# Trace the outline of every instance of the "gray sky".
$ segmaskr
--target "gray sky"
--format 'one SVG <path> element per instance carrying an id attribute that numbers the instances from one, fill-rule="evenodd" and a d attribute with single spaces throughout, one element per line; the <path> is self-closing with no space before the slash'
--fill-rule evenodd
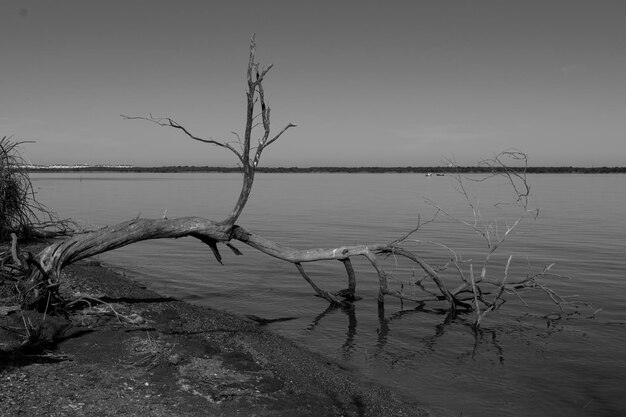
<path id="1" fill-rule="evenodd" d="M 244 130 L 245 73 L 250 35 L 255 31 L 260 62 L 275 65 L 264 84 L 272 109 L 272 128 L 277 131 L 290 121 L 299 125 L 266 150 L 262 166 L 354 166 L 439 165 L 446 157 L 467 165 L 513 146 L 529 154 L 531 165 L 626 166 L 626 1 L 529 0 L 511 1 L 285 1 L 18 1 L 0 1 L 0 134 L 38 143 L 23 146 L 23 154 L 34 163 L 132 163 L 136 165 L 235 165 L 235 158 L 226 151 L 189 140 L 177 131 L 145 122 L 123 120 L 119 114 L 170 116 L 199 136 L 232 140 L 231 132 Z"/>

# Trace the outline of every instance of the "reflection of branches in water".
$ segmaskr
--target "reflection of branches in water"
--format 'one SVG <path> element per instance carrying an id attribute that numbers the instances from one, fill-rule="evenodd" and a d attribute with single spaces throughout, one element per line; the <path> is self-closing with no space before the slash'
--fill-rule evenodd
<path id="1" fill-rule="evenodd" d="M 427 351 L 432 352 L 436 351 L 435 347 L 437 339 L 445 335 L 447 328 L 452 322 L 454 317 L 454 313 L 448 310 L 438 309 L 434 310 L 424 310 L 425 313 L 437 315 L 441 315 L 445 316 L 443 321 L 435 326 L 435 330 L 434 335 L 422 338 L 422 341 Z"/>
<path id="2" fill-rule="evenodd" d="M 310 333 L 318 326 L 322 319 L 328 315 L 329 314 L 339 309 L 339 306 L 333 304 L 329 304 L 327 308 L 321 313 L 315 317 L 311 323 L 306 329 L 306 331 Z"/>
<path id="3" fill-rule="evenodd" d="M 346 340 L 343 346 L 344 357 L 350 357 L 355 348 L 354 345 L 354 339 L 356 335 L 357 331 L 357 322 L 355 308 L 354 304 L 349 306 L 350 307 L 344 309 L 348 315 L 349 322 L 348 326 L 348 330 L 346 334 Z"/>
<path id="4" fill-rule="evenodd" d="M 410 310 L 402 310 L 395 313 L 389 317 L 385 318 L 384 308 L 379 308 L 379 326 L 377 344 L 378 352 L 377 356 L 385 350 L 390 330 L 389 324 L 393 321 L 401 319 L 413 313 L 421 313 L 439 316 L 444 316 L 443 321 L 435 326 L 435 330 L 434 334 L 420 339 L 426 351 L 431 352 L 436 352 L 435 347 L 437 340 L 444 335 L 449 325 L 457 321 L 459 317 L 458 313 L 454 313 L 448 309 L 425 309 L 422 305 Z"/>
<path id="5" fill-rule="evenodd" d="M 355 349 L 354 343 L 354 339 L 357 333 L 357 322 L 355 309 L 355 305 L 353 304 L 345 306 L 339 306 L 330 304 L 324 311 L 315 317 L 311 323 L 306 329 L 307 332 L 311 333 L 319 324 L 323 318 L 332 313 L 339 310 L 345 313 L 348 317 L 348 329 L 346 333 L 346 339 L 342 347 L 344 357 L 349 358 Z"/>
<path id="6" fill-rule="evenodd" d="M 456 316 L 447 309 L 425 309 L 423 304 L 413 309 L 399 310 L 386 317 L 384 306 L 379 306 L 378 313 L 378 327 L 376 331 L 375 352 L 370 356 L 378 361 L 390 353 L 392 357 L 385 360 L 392 368 L 400 364 L 416 361 L 414 357 L 437 353 L 439 340 L 456 324 L 455 330 L 459 329 L 459 325 L 473 336 L 473 343 L 468 345 L 468 349 L 458 355 L 457 359 L 462 360 L 469 358 L 474 361 L 479 357 L 482 349 L 493 347 L 498 363 L 504 365 L 504 351 L 497 338 L 502 329 L 495 329 L 491 330 L 474 328 L 472 320 L 465 320 L 457 314 Z M 443 316 L 443 320 L 434 326 L 433 334 L 417 339 L 411 352 L 403 352 L 387 346 L 392 336 L 393 323 L 415 314 L 425 314 L 437 316 Z M 321 313 L 317 315 L 306 329 L 307 333 L 312 333 L 325 317 L 329 316 L 335 312 L 342 312 L 348 316 L 348 327 L 345 334 L 346 338 L 342 346 L 342 351 L 345 359 L 349 359 L 357 348 L 355 344 L 355 337 L 357 333 L 357 319 L 354 304 L 346 307 L 336 306 L 331 304 Z"/>
<path id="7" fill-rule="evenodd" d="M 476 329 L 473 325 L 473 321 L 464 319 L 446 309 L 438 309 L 430 310 L 420 308 L 412 310 L 404 310 L 396 313 L 384 320 L 384 312 L 379 312 L 379 320 L 383 317 L 384 321 L 380 323 L 380 328 L 386 330 L 385 338 L 383 341 L 379 333 L 377 342 L 378 353 L 373 356 L 378 357 L 385 352 L 387 338 L 390 331 L 389 322 L 405 317 L 410 313 L 422 313 L 440 316 L 444 316 L 442 321 L 434 326 L 434 334 L 419 339 L 419 343 L 415 343 L 416 351 L 405 355 L 401 357 L 394 351 L 394 358 L 391 362 L 391 367 L 414 360 L 418 353 L 416 349 L 422 345 L 421 353 L 433 354 L 438 351 L 437 345 L 441 339 L 453 325 L 457 325 L 456 330 L 458 330 L 458 325 L 470 332 L 474 339 L 470 349 L 458 355 L 456 358 L 462 360 L 468 357 L 475 361 L 485 345 L 491 345 L 495 350 L 498 362 L 502 365 L 504 364 L 504 351 L 497 339 L 498 330 L 492 330 Z"/>
<path id="8" fill-rule="evenodd" d="M 389 317 L 385 317 L 385 312 L 384 305 L 380 304 L 378 306 L 378 315 L 379 327 L 377 330 L 377 342 L 376 346 L 378 351 L 382 351 L 387 343 L 389 335 L 390 329 L 389 325 L 392 321 L 400 319 L 405 316 L 419 311 L 423 311 L 423 304 L 413 309 L 407 310 L 401 310 L 396 312 Z"/>
<path id="9" fill-rule="evenodd" d="M 412 312 L 418 311 L 422 313 L 437 315 L 445 315 L 443 321 L 435 326 L 435 330 L 433 335 L 422 338 L 421 341 L 428 352 L 433 353 L 437 351 L 436 346 L 440 338 L 446 334 L 446 331 L 450 329 L 453 324 L 461 325 L 465 328 L 470 330 L 474 340 L 471 351 L 459 354 L 458 359 L 469 357 L 475 361 L 480 352 L 480 348 L 486 344 L 492 345 L 495 349 L 499 364 L 504 364 L 504 351 L 497 339 L 498 330 L 487 330 L 473 326 L 473 322 L 468 320 L 463 319 L 457 314 L 456 316 L 448 310 L 443 309 L 431 310 L 421 309 L 419 310 L 408 310 Z M 396 315 L 398 319 L 405 315 Z"/>
<path id="10" fill-rule="evenodd" d="M 497 330 L 491 330 L 477 329 L 473 328 L 474 339 L 474 343 L 471 355 L 472 360 L 476 360 L 476 357 L 479 352 L 480 345 L 484 343 L 484 338 L 489 338 L 488 343 L 492 345 L 495 349 L 498 361 L 501 365 L 504 365 L 504 352 L 497 339 Z"/>

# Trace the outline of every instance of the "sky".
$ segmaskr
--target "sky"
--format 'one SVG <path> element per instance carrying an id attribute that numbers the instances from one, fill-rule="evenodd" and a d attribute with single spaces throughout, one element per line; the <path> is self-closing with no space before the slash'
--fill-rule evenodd
<path id="1" fill-rule="evenodd" d="M 272 111 L 271 128 L 276 133 L 289 122 L 297 125 L 264 151 L 261 166 L 437 166 L 449 160 L 468 166 L 512 147 L 527 153 L 533 166 L 626 166 L 626 1 L 533 0 L 331 1 L 161 1 L 157 0 L 55 1 L 1 0 L 0 9 L 0 136 L 12 136 L 15 141 L 35 141 L 22 146 L 22 155 L 35 164 L 63 163 L 236 166 L 235 156 L 223 149 L 193 141 L 176 130 L 137 120 L 125 120 L 119 115 L 171 117 L 198 136 L 231 142 L 245 128 L 245 75 L 251 34 L 256 33 L 257 59 L 264 65 L 274 64 L 263 85 Z"/>

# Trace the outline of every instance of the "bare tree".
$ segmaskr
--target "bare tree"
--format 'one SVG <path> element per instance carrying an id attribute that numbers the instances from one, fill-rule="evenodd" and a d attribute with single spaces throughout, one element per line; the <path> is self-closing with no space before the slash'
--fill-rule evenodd
<path id="1" fill-rule="evenodd" d="M 500 235 L 493 236 L 493 227 L 481 221 L 480 213 L 463 187 L 463 179 L 459 176 L 459 187 L 474 211 L 474 223 L 460 222 L 481 234 L 488 243 L 488 253 L 477 277 L 471 270 L 469 276 L 463 270 L 460 259 L 455 253 L 446 265 L 434 267 L 408 248 L 414 234 L 425 224 L 419 218 L 415 228 L 392 242 L 322 248 L 297 249 L 282 245 L 250 231 L 236 223 L 250 196 L 256 169 L 266 148 L 275 142 L 289 129 L 296 125 L 289 123 L 272 136 L 270 110 L 262 84 L 273 65 L 264 68 L 255 60 L 256 46 L 252 37 L 247 68 L 246 118 L 243 138 L 236 134 L 237 144 L 197 136 L 172 118 L 123 116 L 127 119 L 142 120 L 178 130 L 191 139 L 226 149 L 235 155 L 241 168 L 243 179 L 241 191 L 232 211 L 225 219 L 218 221 L 197 217 L 150 219 L 136 218 L 86 234 L 77 235 L 51 245 L 21 264 L 21 269 L 26 277 L 19 282 L 25 306 L 41 306 L 56 303 L 61 304 L 68 301 L 59 299 L 56 290 L 64 267 L 80 260 L 143 240 L 191 236 L 207 244 L 219 263 L 223 262 L 217 244 L 225 245 L 236 254 L 242 254 L 232 243 L 238 241 L 266 254 L 293 264 L 318 295 L 335 305 L 348 305 L 355 300 L 356 276 L 352 263 L 352 257 L 365 257 L 378 277 L 378 303 L 382 308 L 386 295 L 423 304 L 431 301 L 447 303 L 452 312 L 460 309 L 476 311 L 476 326 L 487 313 L 500 307 L 504 291 L 514 291 L 518 288 L 537 286 L 536 278 L 548 272 L 549 268 L 535 275 L 512 280 L 508 276 L 508 265 L 500 279 L 492 279 L 487 273 L 490 257 L 511 232 L 529 213 L 527 209 L 528 184 L 522 171 L 510 169 L 502 162 L 501 156 L 492 159 L 494 174 L 503 175 L 511 182 L 517 204 L 521 204 L 524 213 Z M 417 266 L 425 275 L 417 284 L 425 291 L 418 293 L 392 288 L 389 275 L 380 260 L 390 256 L 405 259 Z M 306 263 L 334 260 L 342 262 L 347 278 L 347 289 L 333 293 L 320 288 L 304 269 Z M 456 271 L 458 282 L 453 286 L 441 274 L 450 269 Z M 483 285 L 494 286 L 497 290 L 489 301 Z M 438 215 L 454 216 L 432 203 Z M 510 152 L 503 156 L 526 159 L 522 153 Z M 433 289 L 427 289 L 423 284 L 424 279 L 432 284 Z"/>

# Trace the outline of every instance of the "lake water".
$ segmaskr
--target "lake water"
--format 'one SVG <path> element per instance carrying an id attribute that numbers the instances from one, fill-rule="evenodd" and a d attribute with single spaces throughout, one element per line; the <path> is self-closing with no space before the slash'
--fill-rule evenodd
<path id="1" fill-rule="evenodd" d="M 473 332 L 468 315 L 448 321 L 440 303 L 427 305 L 422 310 L 388 297 L 382 315 L 377 308 L 377 277 L 365 259 L 355 259 L 359 300 L 352 311 L 328 308 L 328 303 L 317 297 L 293 266 L 238 244 L 245 256 L 237 257 L 224 247 L 224 266 L 218 265 L 207 247 L 192 238 L 143 242 L 102 255 L 100 259 L 165 295 L 240 314 L 252 314 L 267 318 L 296 317 L 292 320 L 271 324 L 267 328 L 355 369 L 367 379 L 375 381 L 451 416 L 616 416 L 626 414 L 624 387 L 626 380 L 626 242 L 626 178 L 622 175 L 529 175 L 532 190 L 531 205 L 540 209 L 539 218 L 521 224 L 499 250 L 488 273 L 501 277 L 508 254 L 514 254 L 509 280 L 554 262 L 553 272 L 559 276 L 548 276 L 542 281 L 560 294 L 593 304 L 559 311 L 543 292 L 523 293 L 523 301 L 512 295 L 500 310 L 485 317 L 480 333 Z M 430 199 L 460 219 L 473 221 L 472 214 L 450 178 L 412 174 L 258 174 L 251 198 L 238 224 L 288 246 L 306 248 L 393 241 L 415 226 L 418 212 L 424 222 L 434 211 L 423 199 Z M 166 209 L 168 218 L 193 215 L 218 220 L 229 214 L 238 193 L 242 178 L 234 174 L 125 174 L 114 173 L 46 174 L 32 174 L 38 199 L 61 214 L 91 225 L 107 225 L 138 217 L 161 217 Z M 412 248 L 428 261 L 441 264 L 452 255 L 441 244 L 474 261 L 476 267 L 487 251 L 483 240 L 470 229 L 444 217 L 425 225 L 413 236 L 418 242 Z M 479 198 L 482 216 L 499 221 L 499 231 L 516 216 L 509 208 L 494 208 L 491 203 L 509 199 L 508 188 L 500 179 L 487 183 L 465 182 Z M 337 261 L 304 265 L 312 277 L 321 286 L 332 291 L 347 287 L 343 266 Z M 390 258 L 384 266 L 410 290 L 412 275 L 421 276 L 411 267 Z"/>

